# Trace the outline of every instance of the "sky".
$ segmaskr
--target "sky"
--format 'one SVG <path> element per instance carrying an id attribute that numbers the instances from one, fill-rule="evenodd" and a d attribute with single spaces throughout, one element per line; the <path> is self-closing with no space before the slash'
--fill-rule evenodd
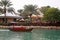
<path id="1" fill-rule="evenodd" d="M 34 5 L 38 5 L 38 7 L 46 6 L 50 5 L 48 6 L 59 8 L 60 10 L 60 0 L 9 0 L 11 1 L 13 5 L 11 6 L 14 7 L 17 11 L 19 9 L 23 9 L 24 5 L 33 4 Z"/>

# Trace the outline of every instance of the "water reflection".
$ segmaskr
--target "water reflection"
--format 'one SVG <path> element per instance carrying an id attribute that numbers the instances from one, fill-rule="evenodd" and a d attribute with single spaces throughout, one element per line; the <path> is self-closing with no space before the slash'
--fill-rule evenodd
<path id="1" fill-rule="evenodd" d="M 0 40 L 60 40 L 60 30 L 44 30 L 38 29 L 40 30 L 35 29 L 35 30 L 32 31 L 34 32 L 18 32 L 6 31 L 0 31 Z"/>
<path id="2" fill-rule="evenodd" d="M 32 40 L 32 32 L 26 32 L 28 33 L 24 33 L 24 38 L 23 36 L 24 40 Z"/>

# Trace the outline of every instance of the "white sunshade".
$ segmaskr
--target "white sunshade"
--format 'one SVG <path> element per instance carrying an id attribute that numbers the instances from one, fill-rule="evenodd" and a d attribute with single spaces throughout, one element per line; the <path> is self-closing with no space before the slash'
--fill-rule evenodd
<path id="1" fill-rule="evenodd" d="M 10 11 L 9 13 L 7 12 L 6 12 L 6 16 L 19 16 L 20 15 L 17 15 L 13 13 L 13 15 Z M 4 14 L 1 14 L 0 16 L 5 16 Z"/>
<path id="2" fill-rule="evenodd" d="M 22 17 L 13 13 L 13 14 L 10 12 L 6 12 L 6 17 L 11 17 L 18 18 L 22 18 Z M 0 17 L 4 17 L 5 15 L 4 14 L 0 14 Z"/>

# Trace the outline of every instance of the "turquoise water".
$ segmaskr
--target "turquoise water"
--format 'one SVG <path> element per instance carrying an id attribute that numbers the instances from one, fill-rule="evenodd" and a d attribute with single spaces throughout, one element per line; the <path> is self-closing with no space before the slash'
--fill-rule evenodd
<path id="1" fill-rule="evenodd" d="M 0 31 L 0 40 L 60 40 L 60 30 L 47 30 L 43 29 L 45 30 L 39 29 L 35 29 L 31 32 L 18 32 L 6 31 Z"/>

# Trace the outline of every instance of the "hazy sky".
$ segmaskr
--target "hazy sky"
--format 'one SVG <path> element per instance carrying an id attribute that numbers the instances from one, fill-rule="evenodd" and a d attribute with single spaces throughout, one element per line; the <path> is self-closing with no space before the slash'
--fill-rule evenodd
<path id="1" fill-rule="evenodd" d="M 26 5 L 30 4 L 37 5 L 39 6 L 37 7 L 46 6 L 48 5 L 52 7 L 56 7 L 60 9 L 60 0 L 9 0 L 12 2 L 13 6 L 17 11 L 17 9 L 21 9 L 25 6 L 23 5 Z"/>

